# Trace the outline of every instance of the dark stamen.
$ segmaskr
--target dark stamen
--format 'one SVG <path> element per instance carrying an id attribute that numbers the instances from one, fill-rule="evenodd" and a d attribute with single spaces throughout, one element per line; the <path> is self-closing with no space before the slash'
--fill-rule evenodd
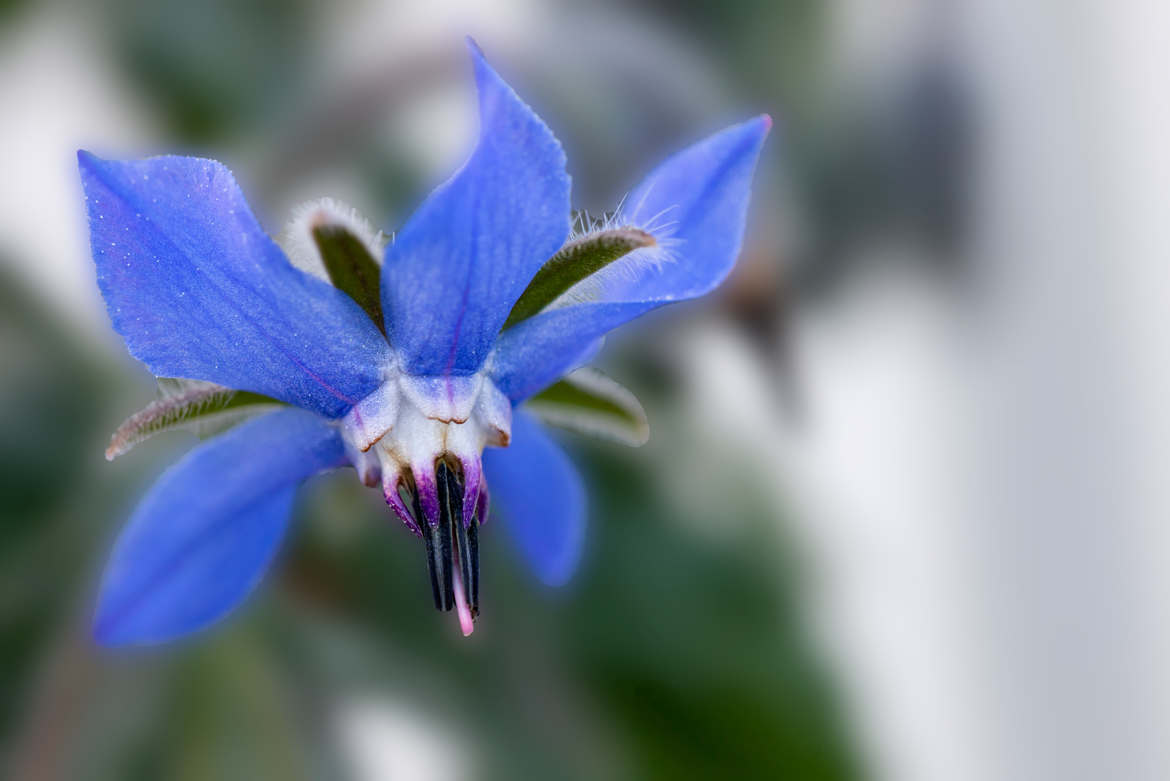
<path id="1" fill-rule="evenodd" d="M 453 467 L 445 460 L 439 459 L 435 466 L 435 480 L 439 509 L 438 523 L 433 527 L 423 516 L 419 497 L 411 492 L 412 505 L 423 533 L 435 607 L 442 611 L 449 611 L 458 606 L 465 635 L 471 633 L 471 620 L 479 614 L 479 559 L 478 536 L 480 520 L 477 516 L 465 527 L 462 512 L 464 486 L 458 466 Z"/>
<path id="2" fill-rule="evenodd" d="M 478 616 L 479 612 L 479 558 L 478 541 L 479 519 L 477 514 L 472 520 L 466 534 L 467 548 L 469 553 L 468 558 L 471 565 L 470 578 L 465 580 L 468 592 L 468 600 L 473 618 Z"/>
<path id="3" fill-rule="evenodd" d="M 443 611 L 450 611 L 454 606 L 453 574 L 452 567 L 452 543 L 451 524 L 448 517 L 447 504 L 444 498 L 445 491 L 439 489 L 441 513 L 437 530 L 439 535 L 442 572 L 441 581 L 443 588 Z"/>
<path id="4" fill-rule="evenodd" d="M 461 521 L 460 516 L 456 515 L 456 520 L 453 525 L 455 529 L 462 582 L 469 606 L 470 605 L 471 575 L 471 554 L 466 528 Z"/>
<path id="5" fill-rule="evenodd" d="M 458 562 L 453 562 L 453 566 L 459 566 L 466 602 L 470 604 L 469 594 L 471 579 L 471 552 L 467 537 L 467 530 L 462 521 L 462 497 L 463 489 L 453 470 L 449 469 L 445 463 L 440 463 L 437 472 L 441 496 L 441 504 L 444 509 L 444 524 L 449 522 L 454 532 L 456 547 L 455 553 L 458 557 Z"/>
<path id="6" fill-rule="evenodd" d="M 434 602 L 436 609 L 443 610 L 442 597 L 439 582 L 439 574 L 442 570 L 442 562 L 438 563 L 438 570 L 436 570 L 437 538 L 437 529 L 428 523 L 423 514 L 417 492 L 411 491 L 411 498 L 416 522 L 421 530 L 425 545 L 428 573 L 430 578 Z"/>

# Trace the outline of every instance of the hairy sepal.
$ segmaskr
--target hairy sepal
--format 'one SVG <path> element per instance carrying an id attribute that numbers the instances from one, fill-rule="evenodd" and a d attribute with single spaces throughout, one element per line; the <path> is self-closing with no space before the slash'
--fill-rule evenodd
<path id="1" fill-rule="evenodd" d="M 513 307 L 503 327 L 508 328 L 539 313 L 579 283 L 635 250 L 656 246 L 656 239 L 650 232 L 631 226 L 601 228 L 569 239 L 555 255 L 542 266 Z"/>
<path id="2" fill-rule="evenodd" d="M 159 397 L 142 410 L 129 417 L 113 434 L 104 456 L 111 461 L 129 451 L 138 444 L 160 433 L 176 430 L 190 431 L 203 438 L 220 433 L 258 414 L 287 405 L 269 397 L 245 391 L 238 391 L 212 383 L 192 380 L 161 378 L 159 382 Z"/>
<path id="3" fill-rule="evenodd" d="M 649 437 L 649 427 L 644 408 L 633 393 L 600 371 L 590 368 L 581 368 L 571 373 L 558 382 L 529 399 L 525 407 L 547 424 L 635 447 L 645 444 Z"/>
<path id="4" fill-rule="evenodd" d="M 380 292 L 381 265 L 379 261 L 388 239 L 384 234 L 374 231 L 369 222 L 353 208 L 333 199 L 325 198 L 302 205 L 297 209 L 293 219 L 284 232 L 282 244 L 294 265 L 331 283 L 354 299 L 384 333 L 383 313 Z"/>

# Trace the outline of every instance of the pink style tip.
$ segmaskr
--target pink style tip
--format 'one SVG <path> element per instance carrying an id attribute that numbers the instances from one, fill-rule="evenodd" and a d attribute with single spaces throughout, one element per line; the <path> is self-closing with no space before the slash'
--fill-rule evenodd
<path id="1" fill-rule="evenodd" d="M 460 623 L 461 630 L 464 637 L 468 637 L 474 632 L 474 620 L 467 602 L 462 576 L 460 569 L 457 565 L 453 572 L 455 599 L 456 607 Z"/>

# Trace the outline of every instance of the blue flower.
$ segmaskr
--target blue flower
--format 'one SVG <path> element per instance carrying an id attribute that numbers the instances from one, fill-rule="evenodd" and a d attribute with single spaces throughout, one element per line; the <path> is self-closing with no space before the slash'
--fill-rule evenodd
<path id="1" fill-rule="evenodd" d="M 255 586 L 281 543 L 298 483 L 325 470 L 352 465 L 366 484 L 381 484 L 387 503 L 425 543 L 435 604 L 457 612 L 466 635 L 478 611 L 478 534 L 488 511 L 488 492 L 521 552 L 544 583 L 561 584 L 578 563 L 584 530 L 586 490 L 565 453 L 521 404 L 591 358 L 606 332 L 656 307 L 708 293 L 729 273 L 739 252 L 755 162 L 771 123 L 765 115 L 717 133 L 665 161 L 634 189 L 605 223 L 570 233 L 570 181 L 562 148 L 552 133 L 472 47 L 480 117 L 479 142 L 463 167 L 429 196 L 385 249 L 371 303 L 297 266 L 261 228 L 228 170 L 218 162 L 181 156 L 118 162 L 78 153 L 98 282 L 113 323 L 131 351 L 155 376 L 202 381 L 188 393 L 197 400 L 231 389 L 267 401 L 252 418 L 194 449 L 162 476 L 142 501 L 116 543 L 101 589 L 94 634 L 101 644 L 156 643 L 188 633 L 222 618 Z M 346 223 L 325 208 L 318 224 Z M 378 240 L 352 228 L 372 254 Z"/>

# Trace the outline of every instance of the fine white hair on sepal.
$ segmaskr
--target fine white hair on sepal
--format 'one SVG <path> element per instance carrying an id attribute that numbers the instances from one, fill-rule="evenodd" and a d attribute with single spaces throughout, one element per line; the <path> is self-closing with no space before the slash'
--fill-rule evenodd
<path id="1" fill-rule="evenodd" d="M 650 234 L 656 242 L 653 246 L 636 249 L 575 284 L 550 304 L 549 309 L 600 300 L 610 293 L 627 288 L 647 275 L 660 272 L 665 266 L 676 261 L 683 240 L 676 236 L 678 220 L 671 216 L 678 208 L 671 206 L 643 219 L 632 219 L 630 214 L 637 214 L 637 207 L 631 212 L 626 209 L 626 197 L 623 197 L 615 210 L 596 219 L 583 210 L 575 214 L 570 235 L 566 243 L 582 240 L 605 231 L 627 228 L 634 228 Z"/>
<path id="2" fill-rule="evenodd" d="M 374 229 L 371 223 L 356 209 L 333 198 L 326 197 L 300 204 L 293 212 L 293 216 L 279 238 L 279 242 L 294 266 L 328 282 L 329 278 L 312 233 L 314 229 L 324 226 L 337 226 L 349 232 L 363 243 L 377 263 L 381 264 L 384 250 L 390 239 L 387 235 Z"/>
<path id="3" fill-rule="evenodd" d="M 273 400 L 269 403 L 259 398 L 238 403 L 236 390 L 208 382 L 186 379 L 158 378 L 158 398 L 142 410 L 128 418 L 114 433 L 105 454 L 107 460 L 112 460 L 130 450 L 138 444 L 162 432 L 178 429 L 188 430 L 203 438 L 217 434 L 248 418 L 278 407 L 280 403 Z"/>

